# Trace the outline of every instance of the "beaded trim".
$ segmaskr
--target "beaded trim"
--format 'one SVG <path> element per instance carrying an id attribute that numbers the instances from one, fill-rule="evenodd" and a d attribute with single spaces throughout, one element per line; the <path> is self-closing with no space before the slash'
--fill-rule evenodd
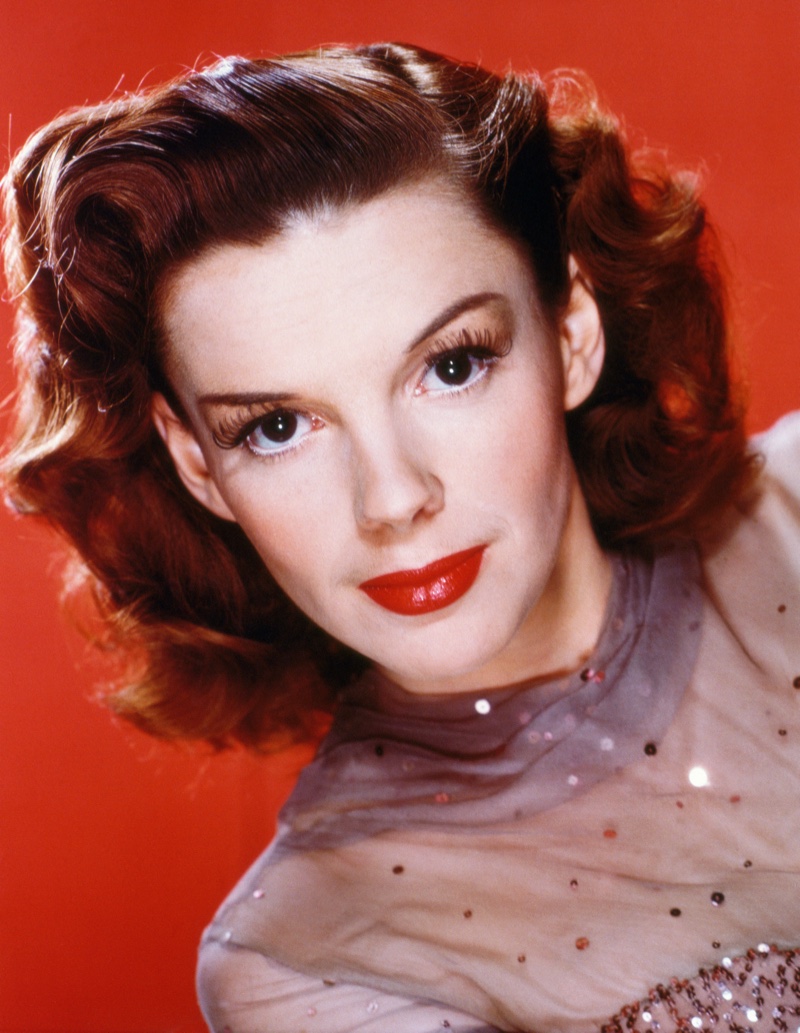
<path id="1" fill-rule="evenodd" d="M 697 977 L 686 980 L 674 979 L 653 989 L 646 1000 L 624 1007 L 602 1029 L 601 1033 L 696 1033 L 703 1030 L 729 1031 L 733 1033 L 795 1033 L 800 1029 L 800 950 L 779 950 L 773 946 L 762 944 L 738 958 L 723 958 L 720 964 L 710 969 L 701 969 Z"/>

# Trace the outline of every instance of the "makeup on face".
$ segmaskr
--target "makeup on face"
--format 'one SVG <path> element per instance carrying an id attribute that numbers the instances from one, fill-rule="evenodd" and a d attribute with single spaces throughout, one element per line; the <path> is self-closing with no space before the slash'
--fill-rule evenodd
<path id="1" fill-rule="evenodd" d="M 324 428 L 325 419 L 296 393 L 271 394 L 207 395 L 199 400 L 210 421 L 214 442 L 222 449 L 245 448 L 265 460 L 279 459 L 301 445 L 308 433 Z M 511 351 L 512 341 L 504 320 L 497 315 L 479 330 L 465 324 L 456 330 L 441 328 L 416 343 L 412 351 L 424 347 L 420 370 L 414 370 L 411 391 L 416 398 L 428 394 L 456 394 L 468 391 L 490 375 L 495 365 Z M 501 307 L 501 298 L 477 296 L 461 299 L 453 319 L 480 308 Z"/>
<path id="2" fill-rule="evenodd" d="M 225 245 L 203 256 L 176 275 L 162 316 L 173 361 L 171 381 L 191 421 L 193 432 L 173 435 L 171 450 L 187 487 L 219 516 L 238 522 L 281 589 L 311 620 L 412 692 L 452 692 L 503 684 L 538 672 L 557 644 L 591 635 L 597 599 L 586 577 L 597 547 L 570 460 L 564 425 L 564 353 L 552 323 L 541 313 L 529 261 L 517 244 L 483 220 L 470 201 L 439 180 L 400 188 L 376 199 L 297 224 L 261 245 Z"/>
<path id="3" fill-rule="evenodd" d="M 460 599 L 473 585 L 478 575 L 486 545 L 481 545 L 451 555 L 414 570 L 399 571 L 373 578 L 360 584 L 359 588 L 377 604 L 395 613 L 411 616 L 435 611 L 451 605 Z"/>

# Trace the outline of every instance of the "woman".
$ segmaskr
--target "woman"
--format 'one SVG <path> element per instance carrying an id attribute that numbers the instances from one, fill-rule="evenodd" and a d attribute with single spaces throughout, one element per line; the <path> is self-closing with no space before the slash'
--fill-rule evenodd
<path id="1" fill-rule="evenodd" d="M 62 116 L 28 143 L 7 177 L 9 275 L 20 302 L 21 423 L 6 466 L 15 505 L 48 516 L 73 542 L 110 633 L 135 659 L 114 708 L 156 735 L 261 745 L 312 734 L 330 709 L 335 722 L 284 811 L 278 838 L 229 896 L 202 941 L 199 974 L 200 1003 L 212 1031 L 374 1031 L 796 1028 L 800 1005 L 795 947 L 800 941 L 798 679 L 797 421 L 787 420 L 762 441 L 763 470 L 748 452 L 728 368 L 723 297 L 709 231 L 690 182 L 631 164 L 616 126 L 574 82 L 501 77 L 406 46 L 330 49 L 271 62 L 226 61 L 156 90 Z"/>

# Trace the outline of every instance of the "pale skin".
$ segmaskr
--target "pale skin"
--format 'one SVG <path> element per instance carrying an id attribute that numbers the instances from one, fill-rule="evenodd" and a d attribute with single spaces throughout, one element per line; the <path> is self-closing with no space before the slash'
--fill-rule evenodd
<path id="1" fill-rule="evenodd" d="M 597 381 L 604 357 L 603 335 L 594 299 L 574 262 L 571 298 L 555 329 L 542 315 L 529 265 L 518 245 L 482 219 L 468 200 L 443 181 L 430 180 L 397 188 L 368 202 L 296 221 L 260 246 L 223 245 L 180 268 L 167 287 L 162 313 L 167 341 L 167 374 L 189 419 L 179 420 L 162 395 L 153 396 L 153 419 L 188 490 L 216 515 L 238 522 L 283 590 L 316 624 L 371 659 L 388 677 L 410 692 L 436 694 L 494 688 L 579 666 L 597 640 L 610 588 L 610 562 L 596 541 L 566 444 L 563 413 L 584 401 Z M 368 578 L 420 567 L 474 546 L 486 546 L 477 579 L 463 597 L 436 612 L 408 616 L 387 611 L 357 587 Z"/>

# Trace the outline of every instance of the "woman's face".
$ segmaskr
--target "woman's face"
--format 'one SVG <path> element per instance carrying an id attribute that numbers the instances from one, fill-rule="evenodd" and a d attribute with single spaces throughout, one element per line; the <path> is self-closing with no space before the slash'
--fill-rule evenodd
<path id="1" fill-rule="evenodd" d="M 336 638 L 372 659 L 396 681 L 414 691 L 447 691 L 503 684 L 536 671 L 543 649 L 552 663 L 553 639 L 591 647 L 607 590 L 604 560 L 594 541 L 566 447 L 563 411 L 589 394 L 603 354 L 593 301 L 582 289 L 558 330 L 544 321 L 530 270 L 518 246 L 480 218 L 468 201 L 442 183 L 433 181 L 397 189 L 367 203 L 298 221 L 262 246 L 226 245 L 205 254 L 175 274 L 163 305 L 168 374 L 192 426 L 179 423 L 159 396 L 153 414 L 189 490 L 215 513 L 239 523 L 284 591 L 310 618 Z"/>

